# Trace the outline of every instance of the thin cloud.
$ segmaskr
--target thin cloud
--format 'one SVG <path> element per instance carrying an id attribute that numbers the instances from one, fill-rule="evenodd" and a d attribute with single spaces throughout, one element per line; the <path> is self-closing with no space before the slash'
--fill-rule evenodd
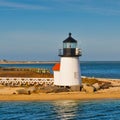
<path id="1" fill-rule="evenodd" d="M 43 10 L 48 9 L 50 8 L 38 5 L 34 5 L 21 3 L 10 2 L 4 1 L 0 1 L 0 6 L 3 7 L 13 8 L 20 9 L 34 10 Z"/>
<path id="2" fill-rule="evenodd" d="M 117 9 L 115 9 L 103 7 L 97 6 L 81 5 L 78 6 L 80 7 L 76 6 L 76 10 L 79 11 L 85 11 L 89 13 L 93 13 L 105 15 L 120 15 L 120 9 L 115 8 Z M 75 7 L 75 6 L 74 5 L 74 7 Z"/>
<path id="3" fill-rule="evenodd" d="M 120 1 L 118 0 L 99 0 L 101 1 L 93 0 L 43 0 L 37 1 L 39 0 L 34 0 L 34 4 L 30 4 L 30 2 L 25 3 L 23 2 L 10 2 L 10 0 L 9 1 L 9 2 L 6 0 L 1 0 L 0 2 L 0 6 L 4 8 L 5 9 L 16 9 L 33 10 L 52 10 L 52 11 L 54 10 L 71 12 L 83 12 L 83 11 L 87 13 L 93 13 L 107 15 L 120 15 Z M 49 3 L 51 4 L 48 4 Z"/>
<path id="4" fill-rule="evenodd" d="M 93 0 L 52 0 L 58 2 L 62 4 L 63 4 L 63 5 L 65 9 L 63 10 L 71 11 L 75 11 L 79 12 L 84 11 L 90 13 L 102 14 L 107 15 L 120 15 L 120 1 L 116 0 L 103 0 L 99 1 Z"/>

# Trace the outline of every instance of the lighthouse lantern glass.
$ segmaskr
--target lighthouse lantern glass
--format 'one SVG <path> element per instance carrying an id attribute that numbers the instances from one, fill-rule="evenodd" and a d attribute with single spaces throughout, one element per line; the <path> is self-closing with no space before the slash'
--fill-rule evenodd
<path id="1" fill-rule="evenodd" d="M 73 43 L 67 42 L 69 43 L 63 43 L 63 48 L 76 48 L 77 47 L 77 43 Z"/>

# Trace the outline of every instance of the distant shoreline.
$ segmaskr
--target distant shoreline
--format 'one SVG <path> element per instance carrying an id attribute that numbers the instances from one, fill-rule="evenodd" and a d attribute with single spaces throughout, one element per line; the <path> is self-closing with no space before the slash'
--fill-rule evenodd
<path id="1" fill-rule="evenodd" d="M 0 60 L 0 64 L 54 64 L 59 62 L 61 61 L 12 61 L 4 60 Z M 117 63 L 115 62 L 120 63 L 120 61 L 80 61 L 80 63 L 87 63 L 85 62 L 90 63 Z"/>
<path id="2" fill-rule="evenodd" d="M 58 61 L 0 61 L 0 64 L 54 64 L 60 62 Z"/>

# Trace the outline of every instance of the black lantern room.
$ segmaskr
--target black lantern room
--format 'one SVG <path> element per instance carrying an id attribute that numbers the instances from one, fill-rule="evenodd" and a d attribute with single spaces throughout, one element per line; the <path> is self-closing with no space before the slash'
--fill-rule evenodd
<path id="1" fill-rule="evenodd" d="M 75 39 L 71 37 L 71 33 L 69 33 L 69 37 L 63 41 L 63 50 L 60 50 L 59 56 L 66 57 L 76 57 L 81 56 L 80 48 L 79 50 L 77 47 L 77 40 L 75 40 Z"/>

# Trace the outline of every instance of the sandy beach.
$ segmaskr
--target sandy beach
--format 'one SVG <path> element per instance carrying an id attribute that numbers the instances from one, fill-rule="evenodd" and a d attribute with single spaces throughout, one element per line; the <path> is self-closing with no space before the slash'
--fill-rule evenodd
<path id="1" fill-rule="evenodd" d="M 19 94 L 13 94 L 16 90 L 21 89 L 23 88 L 21 87 L 7 87 L 1 86 L 0 89 L 0 101 L 42 101 L 46 100 L 44 101 L 55 100 L 91 100 L 108 99 L 120 99 L 120 80 L 118 79 L 108 79 L 98 78 L 98 80 L 103 81 L 111 82 L 114 86 L 115 87 L 111 87 L 107 89 L 102 89 L 97 91 L 93 93 L 81 92 L 80 91 L 76 92 L 68 92 L 52 93 L 33 93 L 29 95 Z"/>
<path id="2" fill-rule="evenodd" d="M 42 93 L 38 94 L 24 95 L 0 95 L 0 101 L 42 101 L 46 100 L 44 101 L 59 100 L 92 100 L 107 99 L 120 99 L 120 94 L 118 92 L 106 93 L 107 92 L 103 93 L 105 92 L 99 93 L 89 93 L 73 92 L 70 92 L 66 93 Z"/>

